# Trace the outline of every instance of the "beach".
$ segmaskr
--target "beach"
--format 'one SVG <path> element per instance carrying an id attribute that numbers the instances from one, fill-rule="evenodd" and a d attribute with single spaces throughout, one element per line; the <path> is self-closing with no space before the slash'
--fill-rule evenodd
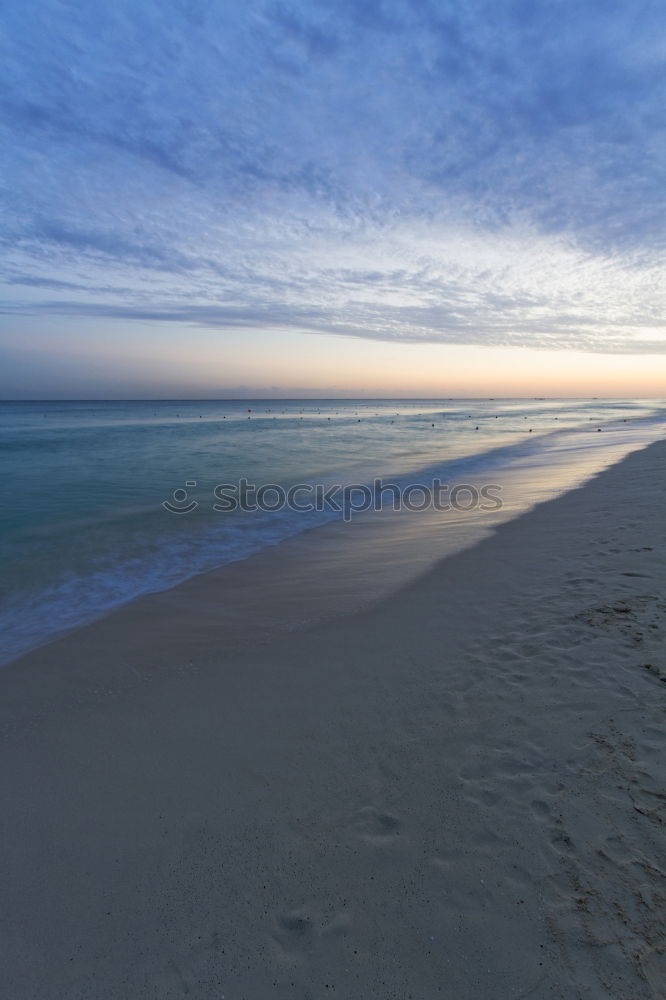
<path id="1" fill-rule="evenodd" d="M 2 992 L 13 1000 L 124 1000 L 141 997 L 231 1000 L 365 998 L 536 998 L 640 1000 L 666 996 L 664 717 L 666 702 L 666 557 L 663 500 L 666 483 L 666 441 L 634 452 L 584 485 L 497 527 L 491 536 L 443 561 L 373 607 L 305 627 L 232 634 L 222 628 L 214 578 L 204 589 L 191 583 L 139 600 L 15 660 L 0 670 L 2 841 Z"/>

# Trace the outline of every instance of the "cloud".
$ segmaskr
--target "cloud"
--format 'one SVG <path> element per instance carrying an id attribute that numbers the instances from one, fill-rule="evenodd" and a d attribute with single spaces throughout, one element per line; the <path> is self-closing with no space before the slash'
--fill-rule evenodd
<path id="1" fill-rule="evenodd" d="M 284 328 L 376 339 L 576 347 L 591 351 L 662 351 L 664 218 L 663 21 L 658 5 L 564 0 L 452 3 L 432 0 L 249 1 L 243 5 L 120 0 L 109 6 L 51 0 L 9 0 L 0 55 L 0 101 L 5 315 L 46 312 L 218 326 Z"/>

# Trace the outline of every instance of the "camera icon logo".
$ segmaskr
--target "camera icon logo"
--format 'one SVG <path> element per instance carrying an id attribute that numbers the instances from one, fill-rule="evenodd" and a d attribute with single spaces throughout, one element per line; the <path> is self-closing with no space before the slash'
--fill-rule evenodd
<path id="1" fill-rule="evenodd" d="M 199 506 L 198 502 L 193 499 L 188 500 L 188 494 L 187 489 L 178 488 L 173 492 L 171 501 L 167 500 L 162 501 L 162 505 L 168 512 L 182 514 L 191 512 Z M 189 488 L 193 488 L 197 486 L 197 481 L 185 481 L 185 487 Z"/>

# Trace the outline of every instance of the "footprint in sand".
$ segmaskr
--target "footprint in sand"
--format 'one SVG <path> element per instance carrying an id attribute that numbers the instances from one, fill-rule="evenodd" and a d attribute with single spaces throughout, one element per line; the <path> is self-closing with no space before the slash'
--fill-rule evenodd
<path id="1" fill-rule="evenodd" d="M 311 950 L 315 939 L 315 929 L 313 921 L 306 908 L 290 911 L 277 917 L 273 937 L 283 958 L 295 959 Z"/>
<path id="2" fill-rule="evenodd" d="M 542 800 L 532 800 L 531 805 L 532 813 L 537 820 L 542 822 L 550 820 L 551 814 L 551 810 L 548 804 Z"/>
<path id="3" fill-rule="evenodd" d="M 403 823 L 398 817 L 391 813 L 375 808 L 371 804 L 360 809 L 353 817 L 351 823 L 351 829 L 361 839 L 376 846 L 386 846 L 397 842 L 403 834 Z"/>
<path id="4" fill-rule="evenodd" d="M 348 938 L 352 927 L 352 915 L 350 911 L 342 909 L 331 912 L 321 905 L 313 902 L 277 915 L 271 937 L 280 963 L 294 970 L 299 965 L 303 971 L 339 950 Z"/>

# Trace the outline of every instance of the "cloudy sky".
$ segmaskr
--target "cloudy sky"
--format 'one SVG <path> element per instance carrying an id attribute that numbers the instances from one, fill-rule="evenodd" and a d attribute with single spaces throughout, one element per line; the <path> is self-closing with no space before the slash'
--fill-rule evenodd
<path id="1" fill-rule="evenodd" d="M 136 395 L 569 393 L 666 395 L 665 225 L 666 16 L 661 2 L 603 0 L 116 0 L 103 6 L 84 0 L 7 0 L 0 15 L 0 138 L 1 182 L 0 395 L 5 396 L 128 396 Z"/>

